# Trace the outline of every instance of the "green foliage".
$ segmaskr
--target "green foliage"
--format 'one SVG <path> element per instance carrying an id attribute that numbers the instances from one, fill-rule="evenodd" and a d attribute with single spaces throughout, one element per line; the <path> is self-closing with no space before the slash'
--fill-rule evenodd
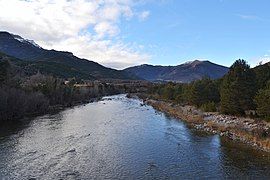
<path id="1" fill-rule="evenodd" d="M 202 80 L 196 81 L 192 83 L 191 83 L 189 99 L 190 99 L 190 104 L 193 104 L 199 107 L 204 104 L 210 103 L 211 102 L 215 102 L 215 103 L 219 102 L 220 97 L 218 88 L 218 84 L 208 78 L 203 78 Z"/>
<path id="2" fill-rule="evenodd" d="M 262 117 L 270 120 L 270 64 L 261 65 L 253 69 L 252 70 L 246 61 L 238 59 L 230 68 L 230 70 L 227 75 L 220 79 L 214 80 L 207 78 L 189 83 L 176 83 L 158 84 L 152 85 L 148 92 L 154 97 L 175 102 L 181 104 L 188 104 L 200 107 L 205 111 L 216 111 L 217 106 L 219 103 L 221 113 L 236 115 L 245 115 L 245 112 L 255 112 L 257 109 L 257 114 Z"/>
<path id="3" fill-rule="evenodd" d="M 174 98 L 175 88 L 175 84 L 171 83 L 168 83 L 162 90 L 162 96 L 164 99 L 173 100 L 174 100 L 175 96 Z"/>
<path id="4" fill-rule="evenodd" d="M 208 112 L 216 112 L 217 108 L 216 110 L 216 104 L 214 102 L 210 102 L 212 103 L 203 104 L 201 108 L 203 111 Z"/>
<path id="5" fill-rule="evenodd" d="M 255 95 L 257 90 L 256 81 L 256 76 L 254 70 L 250 68 L 246 61 L 238 59 L 233 65 L 232 65 L 228 74 L 224 77 L 221 88 L 221 112 L 227 114 L 240 115 L 244 115 L 245 111 L 248 110 L 255 109 L 255 105 L 253 101 L 253 99 Z"/>
<path id="6" fill-rule="evenodd" d="M 210 78 L 204 78 L 201 80 L 195 81 L 189 84 L 178 83 L 174 83 L 170 82 L 170 83 L 151 86 L 148 92 L 153 95 L 155 95 L 163 99 L 173 101 L 177 103 L 184 104 L 190 104 L 195 105 L 199 107 L 205 104 L 213 102 L 214 103 L 218 103 L 220 99 L 219 89 L 220 81 L 214 80 L 210 80 Z"/>
<path id="7" fill-rule="evenodd" d="M 266 64 L 255 67 L 254 70 L 256 74 L 257 83 L 258 89 L 262 89 L 266 87 L 267 82 L 270 78 L 270 63 L 266 63 Z"/>
<path id="8" fill-rule="evenodd" d="M 260 89 L 257 94 L 255 98 L 255 102 L 257 106 L 257 111 L 258 115 L 264 118 L 269 121 L 270 121 L 270 81 L 268 81 L 267 86 L 265 89 Z"/>
<path id="9" fill-rule="evenodd" d="M 62 78 L 70 78 L 74 77 L 78 79 L 86 79 L 91 80 L 96 79 L 96 78 L 90 75 L 89 74 L 89 73 L 82 72 L 76 69 L 71 66 L 67 65 L 63 63 L 56 62 L 38 61 L 20 61 L 15 64 L 17 65 L 30 75 L 33 75 L 37 73 L 38 72 L 43 73 L 41 74 L 51 75 L 55 77 Z"/>

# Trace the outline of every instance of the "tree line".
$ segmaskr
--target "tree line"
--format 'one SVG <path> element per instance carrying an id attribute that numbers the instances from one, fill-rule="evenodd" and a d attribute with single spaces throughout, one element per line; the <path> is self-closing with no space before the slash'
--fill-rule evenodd
<path id="1" fill-rule="evenodd" d="M 270 68 L 269 64 L 266 64 L 251 68 L 245 60 L 239 59 L 234 62 L 229 71 L 223 78 L 212 80 L 208 77 L 206 77 L 200 80 L 189 83 L 177 83 L 171 82 L 164 84 L 153 84 L 148 91 L 152 98 L 168 100 L 183 105 L 194 105 L 199 108 L 201 108 L 205 111 L 218 111 L 224 114 L 228 114 L 240 116 L 248 115 L 261 117 L 267 120 L 270 120 Z"/>
<path id="2" fill-rule="evenodd" d="M 16 122 L 26 116 L 32 116 L 45 113 L 57 106 L 70 106 L 82 102 L 88 102 L 92 98 L 100 97 L 106 95 L 110 95 L 122 92 L 126 89 L 123 87 L 96 81 L 85 81 L 72 78 L 67 80 L 49 75 L 45 75 L 38 73 L 27 77 L 27 71 L 23 71 L 10 63 L 9 60 L 0 60 L 0 122 Z"/>

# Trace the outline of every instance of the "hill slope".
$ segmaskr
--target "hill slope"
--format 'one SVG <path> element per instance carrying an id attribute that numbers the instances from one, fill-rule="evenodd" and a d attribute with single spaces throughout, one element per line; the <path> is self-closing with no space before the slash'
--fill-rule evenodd
<path id="1" fill-rule="evenodd" d="M 254 70 L 256 74 L 257 81 L 257 85 L 259 89 L 262 89 L 266 87 L 268 82 L 270 79 L 270 62 L 254 67 Z"/>
<path id="2" fill-rule="evenodd" d="M 25 39 L 17 35 L 14 35 L 7 32 L 0 32 L 0 52 L 10 55 L 23 60 L 27 60 L 26 64 L 31 64 L 41 70 L 45 70 L 49 73 L 56 75 L 61 74 L 61 77 L 74 77 L 86 79 L 138 79 L 138 78 L 127 72 L 113 69 L 105 67 L 95 62 L 88 60 L 79 58 L 73 55 L 72 53 L 52 50 L 48 50 L 44 49 L 39 46 L 33 41 Z"/>
<path id="3" fill-rule="evenodd" d="M 183 82 L 189 82 L 200 79 L 206 76 L 210 77 L 212 79 L 220 78 L 221 77 L 228 72 L 229 68 L 219 65 L 213 63 L 209 61 L 200 61 L 197 60 L 183 64 L 175 66 L 162 66 L 144 65 L 136 66 L 125 69 L 125 71 L 132 73 L 144 79 L 153 81 L 156 80 L 170 81 Z"/>

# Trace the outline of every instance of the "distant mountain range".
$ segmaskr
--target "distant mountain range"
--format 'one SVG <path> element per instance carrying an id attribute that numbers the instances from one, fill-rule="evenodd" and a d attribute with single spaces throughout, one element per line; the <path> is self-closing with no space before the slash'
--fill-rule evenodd
<path id="1" fill-rule="evenodd" d="M 134 74 L 146 80 L 154 81 L 158 80 L 163 81 L 187 82 L 191 82 L 192 81 L 201 79 L 204 77 L 209 77 L 212 79 L 220 78 L 224 75 L 229 71 L 229 68 L 227 67 L 215 64 L 209 61 L 202 61 L 196 60 L 194 61 L 188 62 L 180 65 L 174 66 L 156 66 L 144 64 L 145 65 L 136 66 L 125 69 L 126 72 L 129 72 Z"/>
<path id="2" fill-rule="evenodd" d="M 33 72 L 33 70 L 37 70 L 45 74 L 50 74 L 64 78 L 69 78 L 73 77 L 85 79 L 139 79 L 138 77 L 125 71 L 117 70 L 105 67 L 95 62 L 88 60 L 79 58 L 75 56 L 70 52 L 65 52 L 52 50 L 48 50 L 44 49 L 31 40 L 24 39 L 18 35 L 14 35 L 10 33 L 6 32 L 0 32 L 0 52 L 10 56 L 12 56 L 25 61 L 19 64 L 25 68 L 25 69 L 30 68 Z"/>
<path id="3" fill-rule="evenodd" d="M 197 60 L 179 65 L 175 66 L 155 66 L 146 64 L 138 66 L 131 67 L 124 70 L 117 70 L 105 67 L 93 61 L 79 58 L 75 56 L 70 52 L 66 52 L 53 50 L 47 50 L 41 47 L 32 40 L 25 39 L 18 35 L 16 35 L 6 32 L 0 31 L 0 54 L 3 57 L 8 54 L 8 59 L 13 59 L 13 64 L 22 68 L 24 73 L 25 72 L 32 74 L 39 72 L 43 74 L 49 74 L 63 78 L 70 78 L 75 77 L 81 79 L 87 79 L 91 80 L 96 79 L 117 79 L 136 80 L 141 79 L 153 81 L 161 80 L 162 81 L 189 82 L 200 79 L 207 76 L 213 79 L 219 78 L 228 72 L 229 68 L 215 64 L 209 61 L 199 61 Z"/>

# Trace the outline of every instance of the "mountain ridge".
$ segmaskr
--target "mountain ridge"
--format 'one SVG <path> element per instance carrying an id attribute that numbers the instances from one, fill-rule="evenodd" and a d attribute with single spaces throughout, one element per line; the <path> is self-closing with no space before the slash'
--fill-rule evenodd
<path id="1" fill-rule="evenodd" d="M 189 61 L 185 63 L 174 66 L 168 66 L 154 65 L 144 64 L 137 66 L 130 67 L 125 69 L 124 70 L 128 72 L 133 73 L 137 76 L 138 76 L 147 80 L 153 81 L 158 80 L 165 81 L 186 82 L 190 82 L 192 81 L 201 79 L 206 76 L 211 78 L 212 79 L 220 78 L 224 75 L 229 71 L 229 68 L 224 66 L 213 63 L 208 60 L 201 61 L 199 60 L 195 60 L 193 61 Z"/>
<path id="2" fill-rule="evenodd" d="M 134 80 L 139 78 L 127 72 L 120 70 L 116 70 L 111 68 L 105 67 L 93 61 L 84 59 L 74 56 L 72 52 L 49 50 L 43 48 L 36 44 L 34 41 L 25 39 L 18 35 L 15 35 L 5 31 L 0 31 L 0 52 L 19 59 L 30 62 L 30 61 L 35 63 L 40 62 L 45 62 L 45 64 L 51 63 L 51 65 L 54 63 L 59 63 L 65 66 L 65 70 L 70 70 L 76 72 L 80 72 L 80 75 L 76 75 L 76 73 L 69 73 L 73 75 L 69 76 L 68 72 L 66 72 L 66 78 L 72 78 L 74 74 L 76 78 L 78 78 L 95 79 L 123 79 Z"/>
<path id="3" fill-rule="evenodd" d="M 44 49 L 32 40 L 25 39 L 18 35 L 3 31 L 0 31 L 0 52 L 25 61 L 25 62 L 21 64 L 24 68 L 31 65 L 43 73 L 52 74 L 65 78 L 70 78 L 74 77 L 82 79 L 120 79 L 137 80 L 141 79 L 153 81 L 159 80 L 164 81 L 189 82 L 200 79 L 207 76 L 213 79 L 220 78 L 228 72 L 229 68 L 211 62 L 207 60 L 203 61 L 198 60 L 190 61 L 174 66 L 167 66 L 144 64 L 127 68 L 123 70 L 117 70 L 103 66 L 93 61 L 76 57 L 72 52 L 51 50 Z"/>

